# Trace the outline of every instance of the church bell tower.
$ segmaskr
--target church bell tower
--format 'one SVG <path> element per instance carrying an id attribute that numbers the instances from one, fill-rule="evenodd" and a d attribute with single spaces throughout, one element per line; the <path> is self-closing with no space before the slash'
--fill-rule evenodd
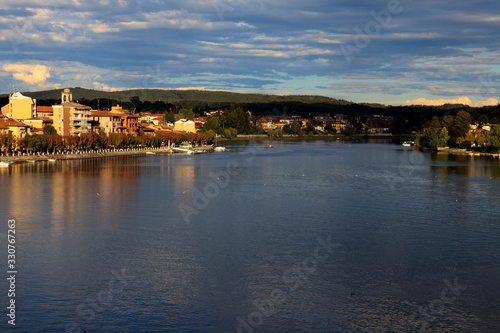
<path id="1" fill-rule="evenodd" d="M 67 103 L 72 101 L 72 94 L 69 88 L 65 88 L 63 92 L 62 93 L 61 99 L 62 103 Z"/>

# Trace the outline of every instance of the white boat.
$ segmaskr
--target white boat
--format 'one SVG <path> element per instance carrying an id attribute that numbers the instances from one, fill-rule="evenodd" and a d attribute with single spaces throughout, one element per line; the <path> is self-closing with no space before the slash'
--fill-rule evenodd
<path id="1" fill-rule="evenodd" d="M 177 148 L 172 148 L 172 150 L 183 152 L 189 154 L 191 154 L 195 153 L 193 151 L 189 149 Z"/>
<path id="2" fill-rule="evenodd" d="M 216 152 L 222 152 L 226 150 L 226 147 L 215 147 L 214 150 Z"/>
<path id="3" fill-rule="evenodd" d="M 0 161 L 0 167 L 8 167 L 13 164 L 12 163 L 11 161 L 10 161 Z"/>
<path id="4" fill-rule="evenodd" d="M 405 141 L 402 145 L 406 147 L 409 147 L 414 145 L 414 142 L 412 141 Z"/>
<path id="5" fill-rule="evenodd" d="M 57 159 L 52 159 L 51 158 L 47 159 L 49 162 L 57 162 Z"/>

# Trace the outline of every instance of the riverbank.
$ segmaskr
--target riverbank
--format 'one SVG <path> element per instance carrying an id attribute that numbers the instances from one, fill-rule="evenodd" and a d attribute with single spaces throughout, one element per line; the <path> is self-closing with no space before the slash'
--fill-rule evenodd
<path id="1" fill-rule="evenodd" d="M 173 154 L 174 152 L 169 148 L 148 148 L 146 149 L 131 149 L 117 150 L 95 151 L 63 154 L 65 153 L 57 154 L 41 154 L 29 155 L 7 156 L 1 156 L 0 159 L 5 161 L 6 160 L 16 163 L 33 162 L 73 160 L 82 159 L 90 159 L 123 156 L 134 156 L 158 154 Z"/>
<path id="2" fill-rule="evenodd" d="M 440 154 L 462 155 L 477 156 L 483 156 L 500 157 L 500 154 L 487 153 L 479 152 L 467 151 L 466 149 L 454 148 L 442 147 L 444 148 L 438 147 L 437 149 L 437 153 Z"/>
<path id="3" fill-rule="evenodd" d="M 239 141 L 266 140 L 280 141 L 278 140 L 298 140 L 296 141 L 305 140 L 338 140 L 336 139 L 345 140 L 357 140 L 365 138 L 374 139 L 387 139 L 400 138 L 400 135 L 386 134 L 357 134 L 350 137 L 343 134 L 321 134 L 308 136 L 288 135 L 284 135 L 281 137 L 270 136 L 266 134 L 252 134 L 240 135 L 239 135 L 231 139 L 221 137 L 217 137 L 216 142 Z"/>

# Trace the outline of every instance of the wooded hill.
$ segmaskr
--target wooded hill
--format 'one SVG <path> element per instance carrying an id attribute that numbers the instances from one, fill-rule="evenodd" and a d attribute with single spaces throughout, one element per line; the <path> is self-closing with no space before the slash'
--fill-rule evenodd
<path id="1" fill-rule="evenodd" d="M 224 91 L 179 90 L 149 89 L 138 89 L 110 92 L 100 91 L 76 87 L 71 89 L 75 101 L 82 99 L 88 100 L 101 99 L 109 99 L 128 102 L 134 99 L 138 98 L 143 102 L 147 101 L 152 102 L 161 101 L 174 104 L 188 102 L 197 102 L 206 104 L 219 103 L 231 103 L 235 104 L 258 103 L 287 102 L 299 102 L 308 104 L 313 103 L 320 103 L 340 105 L 355 104 L 347 101 L 322 96 L 302 95 L 288 95 L 280 96 L 276 95 L 254 94 L 247 94 Z M 63 89 L 52 90 L 33 92 L 24 92 L 21 94 L 40 100 L 56 100 L 61 98 L 61 93 Z M 0 97 L 5 97 L 5 94 Z"/>
<path id="2" fill-rule="evenodd" d="M 103 110 L 108 109 L 119 103 L 123 108 L 138 112 L 164 113 L 172 110 L 177 111 L 181 108 L 193 108 L 195 113 L 201 114 L 205 111 L 217 109 L 228 109 L 233 105 L 241 106 L 244 110 L 251 110 L 255 116 L 272 115 L 278 116 L 285 115 L 298 115 L 310 118 L 315 115 L 328 113 L 332 114 L 344 114 L 350 116 L 357 116 L 378 114 L 395 117 L 396 121 L 394 125 L 395 133 L 405 133 L 418 130 L 434 116 L 442 117 L 446 115 L 455 115 L 462 110 L 469 112 L 473 121 L 477 121 L 481 115 L 486 115 L 490 119 L 500 119 L 500 105 L 480 108 L 473 108 L 469 106 L 448 104 L 441 106 L 391 106 L 369 103 L 356 103 L 340 99 L 310 95 L 284 95 L 246 94 L 222 91 L 139 89 L 111 92 L 100 91 L 76 87 L 71 89 L 74 100 L 93 108 Z M 38 99 L 36 104 L 49 106 L 60 103 L 62 89 L 36 92 L 23 92 L 23 95 Z M 2 106 L 8 103 L 8 95 L 1 95 L 0 102 Z"/>

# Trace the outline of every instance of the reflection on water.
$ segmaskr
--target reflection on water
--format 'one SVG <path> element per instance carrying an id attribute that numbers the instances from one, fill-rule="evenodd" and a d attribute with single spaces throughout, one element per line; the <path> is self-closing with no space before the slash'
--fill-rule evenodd
<path id="1" fill-rule="evenodd" d="M 498 218 L 500 197 L 499 160 L 478 157 L 423 154 L 394 145 L 345 142 L 284 142 L 272 145 L 238 142 L 224 153 L 190 156 L 183 155 L 118 158 L 15 165 L 0 171 L 0 210 L 3 221 L 14 217 L 18 221 L 19 291 L 17 302 L 23 310 L 19 315 L 20 331 L 63 331 L 69 322 L 83 331 L 166 332 L 235 332 L 242 319 L 254 331 L 292 332 L 315 331 L 371 332 L 376 331 L 416 331 L 419 312 L 439 300 L 446 281 L 457 279 L 468 288 L 426 320 L 429 328 L 436 331 L 495 331 L 500 313 L 498 282 L 500 278 L 500 225 Z M 313 260 L 319 237 L 326 239 L 342 244 L 316 265 Z M 131 278 L 120 292 L 107 293 L 110 283 L 122 269 Z M 207 184 L 219 184 L 216 192 L 196 207 L 194 203 L 205 191 Z M 185 221 L 179 205 L 197 208 L 189 225 Z M 235 163 L 237 167 L 227 180 L 213 178 Z M 282 302 L 277 302 L 275 290 L 280 290 Z M 1 280 L 0 289 L 7 290 L 6 282 Z"/>
<path id="2" fill-rule="evenodd" d="M 499 157 L 483 156 L 459 155 L 441 154 L 432 154 L 432 161 L 437 162 L 431 166 L 431 171 L 438 172 L 444 174 L 452 174 L 474 177 L 500 177 L 500 170 L 498 166 L 500 162 L 498 158 Z"/>

